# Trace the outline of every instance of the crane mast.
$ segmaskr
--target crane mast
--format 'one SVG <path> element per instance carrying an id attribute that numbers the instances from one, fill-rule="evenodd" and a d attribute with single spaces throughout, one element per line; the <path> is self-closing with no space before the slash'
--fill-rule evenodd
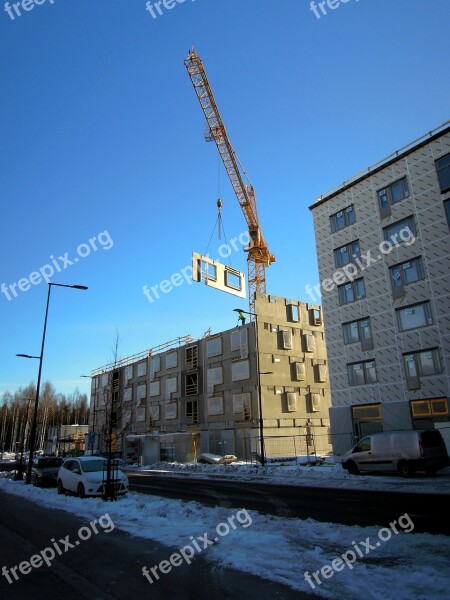
<path id="1" fill-rule="evenodd" d="M 246 220 L 249 232 L 249 244 L 244 250 L 249 253 L 247 258 L 250 312 L 254 313 L 255 292 L 266 294 L 266 279 L 265 270 L 275 260 L 275 256 L 271 254 L 266 243 L 259 224 L 255 191 L 230 142 L 222 120 L 202 62 L 196 51 L 192 48 L 184 62 L 207 122 L 206 140 L 215 142 L 227 173 Z"/>

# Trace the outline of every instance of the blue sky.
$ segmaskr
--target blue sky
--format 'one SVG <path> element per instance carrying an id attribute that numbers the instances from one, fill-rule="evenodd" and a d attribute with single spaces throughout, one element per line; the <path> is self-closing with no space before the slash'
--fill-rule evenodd
<path id="1" fill-rule="evenodd" d="M 48 1 L 12 19 L 0 10 L 2 103 L 0 192 L 2 201 L 2 251 L 0 257 L 0 283 L 11 285 L 54 260 L 62 268 L 65 252 L 72 261 L 79 246 L 98 236 L 105 244 L 54 275 L 52 282 L 89 285 L 88 292 L 53 287 L 43 373 L 61 392 L 89 391 L 89 380 L 78 377 L 109 361 L 117 328 L 120 338 L 119 355 L 126 356 L 188 333 L 200 337 L 210 326 L 214 332 L 236 325 L 233 307 L 247 303 L 197 284 L 184 283 L 151 304 L 141 290 L 167 279 L 190 263 L 192 250 L 205 252 L 216 218 L 216 201 L 220 191 L 225 230 L 228 240 L 245 231 L 245 221 L 214 146 L 203 141 L 204 120 L 182 60 L 193 43 L 202 58 L 232 142 L 256 190 L 264 234 L 278 261 L 268 270 L 268 293 L 308 301 L 304 286 L 318 283 L 312 218 L 308 207 L 316 196 L 449 118 L 449 31 L 450 7 L 448 0 L 350 0 L 317 19 L 306 0 L 198 0 L 179 3 L 153 20 L 143 0 Z M 39 354 L 47 289 L 43 282 L 9 299 L 0 293 L 0 392 L 36 381 L 37 361 L 15 358 L 16 353 Z M 232 252 L 232 266 L 246 272 L 246 254 Z M 214 238 L 209 249 L 214 258 L 222 241 Z"/>

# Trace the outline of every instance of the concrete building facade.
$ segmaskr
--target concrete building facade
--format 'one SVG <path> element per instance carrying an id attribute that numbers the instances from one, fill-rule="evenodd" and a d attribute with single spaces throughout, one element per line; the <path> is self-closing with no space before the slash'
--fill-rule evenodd
<path id="1" fill-rule="evenodd" d="M 266 456 L 293 456 L 312 452 L 325 453 L 330 451 L 329 422 L 330 391 L 323 325 L 320 307 L 276 297 L 258 295 L 255 304 L 257 319 L 244 325 L 197 340 L 181 339 L 167 346 L 154 349 L 93 371 L 90 427 L 98 439 L 96 449 L 101 450 L 101 433 L 108 409 L 114 411 L 115 450 L 123 451 L 129 460 L 136 460 L 138 452 L 133 450 L 133 442 L 143 436 L 160 439 L 162 459 L 190 460 L 202 452 L 233 454 L 242 459 L 249 459 L 260 452 L 259 437 L 260 393 Z M 116 397 L 112 407 L 110 400 L 113 389 Z"/>
<path id="2" fill-rule="evenodd" d="M 330 415 L 334 451 L 339 454 L 351 447 L 353 441 L 373 431 L 434 427 L 449 431 L 449 411 L 448 406 L 450 367 L 449 347 L 450 321 L 449 299 L 450 147 L 450 121 L 322 196 L 310 207 L 313 213 L 330 372 L 332 400 Z M 317 297 L 317 286 L 315 292 L 310 287 L 311 297 Z"/>

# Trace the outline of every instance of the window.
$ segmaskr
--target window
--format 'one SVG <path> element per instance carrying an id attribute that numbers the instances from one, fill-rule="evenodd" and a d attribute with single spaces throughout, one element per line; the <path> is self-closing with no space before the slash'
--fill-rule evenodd
<path id="1" fill-rule="evenodd" d="M 249 363 L 248 359 L 243 361 L 239 361 L 232 363 L 232 381 L 238 381 L 250 378 Z"/>
<path id="2" fill-rule="evenodd" d="M 193 346 L 186 349 L 185 354 L 186 359 L 186 363 L 190 363 L 192 368 L 196 368 L 197 367 L 198 359 L 198 348 L 197 346 Z"/>
<path id="3" fill-rule="evenodd" d="M 424 279 L 425 275 L 422 259 L 420 257 L 401 263 L 390 268 L 391 283 L 392 285 L 394 297 L 399 297 L 404 295 L 404 286 Z"/>
<path id="4" fill-rule="evenodd" d="M 166 355 L 166 359 L 165 363 L 166 365 L 166 369 L 169 369 L 177 366 L 178 362 L 178 355 L 176 351 L 175 352 L 171 352 L 167 354 Z"/>
<path id="5" fill-rule="evenodd" d="M 146 415 L 146 410 L 145 406 L 141 406 L 143 407 L 138 407 L 136 410 L 136 421 L 138 422 L 145 421 Z"/>
<path id="6" fill-rule="evenodd" d="M 364 280 L 363 278 L 359 278 L 351 282 L 338 286 L 339 301 L 340 305 L 344 305 L 362 299 L 366 297 L 365 289 Z"/>
<path id="7" fill-rule="evenodd" d="M 241 350 L 241 352 L 247 352 L 248 340 L 248 330 L 242 327 L 235 330 L 230 333 L 230 337 L 231 351 Z"/>
<path id="8" fill-rule="evenodd" d="M 198 373 L 199 372 L 195 371 L 190 373 L 186 373 L 185 378 L 185 395 L 187 396 L 198 395 Z"/>
<path id="9" fill-rule="evenodd" d="M 177 404 L 176 402 L 172 402 L 165 405 L 165 417 L 167 420 L 176 419 L 177 417 Z"/>
<path id="10" fill-rule="evenodd" d="M 290 412 L 296 412 L 297 410 L 297 397 L 295 392 L 287 392 L 287 411 Z"/>
<path id="11" fill-rule="evenodd" d="M 355 258 L 360 258 L 360 251 L 359 240 L 357 240 L 338 248 L 334 250 L 335 266 L 338 268 L 346 265 L 350 263 Z"/>
<path id="12" fill-rule="evenodd" d="M 414 352 L 415 353 L 404 354 L 404 361 L 406 376 L 409 378 L 414 378 L 438 374 L 442 373 L 442 365 L 439 350 L 437 348 L 429 350 Z"/>
<path id="13" fill-rule="evenodd" d="M 242 277 L 240 273 L 231 269 L 232 268 L 225 267 L 225 285 L 235 290 L 240 291 L 242 290 Z"/>
<path id="14" fill-rule="evenodd" d="M 133 377 L 133 365 L 130 365 L 125 368 L 125 381 L 130 381 Z"/>
<path id="15" fill-rule="evenodd" d="M 124 389 L 123 399 L 126 403 L 127 402 L 132 400 L 132 387 L 129 387 Z"/>
<path id="16" fill-rule="evenodd" d="M 295 304 L 290 304 L 289 307 L 289 319 L 293 322 L 299 322 L 300 320 L 300 309 L 299 305 Z"/>
<path id="17" fill-rule="evenodd" d="M 137 368 L 137 375 L 138 377 L 145 376 L 147 373 L 147 361 L 138 363 Z"/>
<path id="18" fill-rule="evenodd" d="M 449 415 L 449 411 L 447 398 L 434 398 L 436 399 L 425 400 L 421 400 L 411 401 L 411 408 L 413 417 L 426 417 L 435 416 L 440 417 Z"/>
<path id="19" fill-rule="evenodd" d="M 367 405 L 353 406 L 352 411 L 353 420 L 358 421 L 381 420 L 381 408 L 380 404 L 371 404 Z"/>
<path id="20" fill-rule="evenodd" d="M 219 396 L 215 397 L 209 397 L 207 407 L 208 405 L 208 415 L 210 416 L 223 415 L 224 413 L 223 397 L 222 396 Z"/>
<path id="21" fill-rule="evenodd" d="M 151 406 L 150 409 L 150 413 L 151 417 L 150 417 L 152 421 L 159 421 L 160 419 L 160 406 L 158 405 L 154 406 Z"/>
<path id="22" fill-rule="evenodd" d="M 216 368 L 211 368 L 207 370 L 207 393 L 208 397 L 212 396 L 215 390 L 215 386 L 223 383 L 223 367 L 214 367 Z"/>
<path id="23" fill-rule="evenodd" d="M 354 343 L 361 342 L 363 351 L 368 350 L 373 348 L 373 344 L 370 323 L 370 318 L 362 319 L 347 323 L 342 324 L 343 332 L 344 344 L 348 345 Z"/>
<path id="24" fill-rule="evenodd" d="M 323 364 L 318 364 L 317 367 L 318 382 L 326 382 L 328 378 L 328 371 L 327 366 Z"/>
<path id="25" fill-rule="evenodd" d="M 310 333 L 308 334 L 304 334 L 303 339 L 304 337 L 304 348 L 306 352 L 314 352 L 315 350 L 315 339 L 314 334 Z"/>
<path id="26" fill-rule="evenodd" d="M 422 327 L 433 324 L 433 320 L 429 301 L 402 308 L 396 309 L 397 320 L 399 331 L 405 331 Z"/>
<path id="27" fill-rule="evenodd" d="M 353 452 L 359 452 L 370 451 L 371 449 L 371 439 L 370 437 L 366 437 L 361 440 L 354 449 Z"/>
<path id="28" fill-rule="evenodd" d="M 375 361 L 371 360 L 362 362 L 349 364 L 347 366 L 348 377 L 350 386 L 354 386 L 368 384 L 377 383 L 377 377 L 375 365 Z"/>
<path id="29" fill-rule="evenodd" d="M 102 387 L 106 387 L 108 383 L 108 374 L 106 373 L 101 376 L 101 385 Z"/>
<path id="30" fill-rule="evenodd" d="M 173 377 L 166 380 L 166 396 L 169 401 L 171 397 L 171 393 L 176 393 L 177 391 L 177 377 Z"/>
<path id="31" fill-rule="evenodd" d="M 321 397 L 319 393 L 311 393 L 310 396 L 310 412 L 320 412 L 321 408 Z"/>
<path id="32" fill-rule="evenodd" d="M 193 400 L 191 401 L 187 401 L 186 404 L 185 409 L 186 417 L 187 419 L 191 419 L 194 423 L 198 423 L 198 402 L 197 400 Z"/>
<path id="33" fill-rule="evenodd" d="M 391 213 L 390 206 L 400 201 L 409 196 L 409 191 L 406 176 L 378 192 L 378 197 L 381 217 L 389 216 Z"/>
<path id="34" fill-rule="evenodd" d="M 95 378 L 92 378 L 92 390 L 94 390 L 94 391 L 98 389 L 99 379 L 97 377 L 93 377 Z"/>
<path id="35" fill-rule="evenodd" d="M 206 345 L 207 353 L 207 357 L 210 357 L 220 355 L 222 352 L 222 340 L 220 336 L 207 340 Z"/>
<path id="36" fill-rule="evenodd" d="M 150 383 L 149 393 L 150 397 L 160 395 L 160 381 L 154 381 Z"/>
<path id="37" fill-rule="evenodd" d="M 449 199 L 444 202 L 444 206 L 446 214 L 449 229 L 450 231 L 450 199 Z"/>
<path id="38" fill-rule="evenodd" d="M 150 381 L 151 381 L 155 378 L 155 374 L 160 371 L 161 367 L 161 362 L 160 355 L 150 359 Z"/>
<path id="39" fill-rule="evenodd" d="M 384 237 L 385 241 L 392 242 L 390 243 L 399 245 L 399 242 L 404 242 L 410 239 L 415 236 L 417 232 L 415 222 L 413 216 L 403 219 L 384 228 L 383 229 Z"/>
<path id="40" fill-rule="evenodd" d="M 232 398 L 233 408 L 233 414 L 242 414 L 245 419 L 249 419 L 251 415 L 250 411 L 250 407 L 251 393 L 243 393 L 239 394 L 233 394 Z"/>
<path id="41" fill-rule="evenodd" d="M 306 380 L 306 364 L 303 362 L 296 362 L 295 364 L 294 362 L 295 372 L 295 379 L 298 381 L 302 381 Z"/>
<path id="42" fill-rule="evenodd" d="M 287 331 L 283 330 L 282 332 L 281 330 L 282 342 L 282 348 L 286 350 L 292 350 L 293 346 L 293 340 L 292 331 Z"/>
<path id="43" fill-rule="evenodd" d="M 438 176 L 441 193 L 444 193 L 450 190 L 450 154 L 448 154 L 443 157 L 435 161 L 436 168 Z"/>
<path id="44" fill-rule="evenodd" d="M 336 213 L 330 216 L 330 220 L 331 230 L 332 233 L 340 230 L 350 225 L 355 223 L 355 213 L 353 205 L 351 205 Z"/>
<path id="45" fill-rule="evenodd" d="M 137 386 L 137 402 L 138 406 L 146 397 L 147 393 L 147 388 L 146 384 L 142 384 Z"/>

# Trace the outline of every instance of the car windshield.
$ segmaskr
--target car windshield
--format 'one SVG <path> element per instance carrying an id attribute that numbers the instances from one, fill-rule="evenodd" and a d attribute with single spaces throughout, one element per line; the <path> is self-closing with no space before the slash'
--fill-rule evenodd
<path id="1" fill-rule="evenodd" d="M 58 458 L 42 458 L 44 459 L 39 459 L 37 462 L 37 467 L 40 468 L 52 468 L 61 466 L 62 462 L 63 462 L 62 459 Z"/>
<path id="2" fill-rule="evenodd" d="M 95 460 L 93 460 L 85 461 L 81 462 L 83 472 L 90 472 L 103 471 L 106 460 L 104 459 L 99 459 Z"/>

